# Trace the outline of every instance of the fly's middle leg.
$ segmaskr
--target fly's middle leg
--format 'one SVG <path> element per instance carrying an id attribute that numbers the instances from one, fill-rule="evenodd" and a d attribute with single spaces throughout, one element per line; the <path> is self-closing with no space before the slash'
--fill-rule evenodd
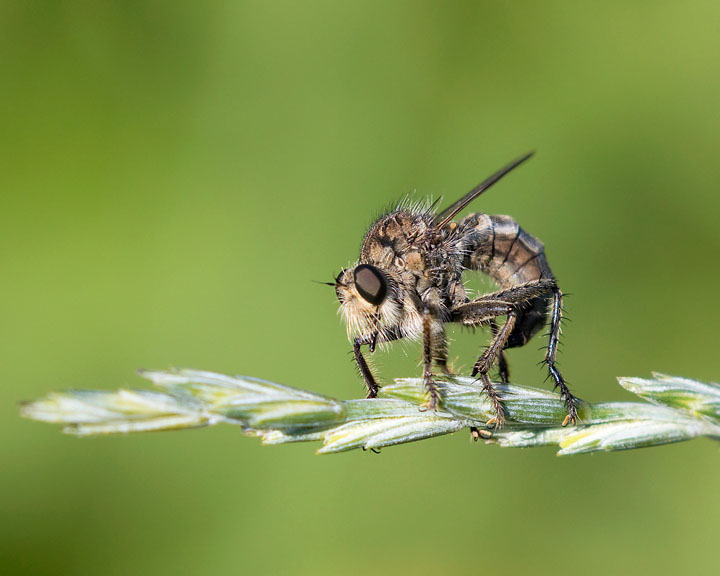
<path id="1" fill-rule="evenodd" d="M 428 395 L 427 401 L 421 406 L 421 410 L 435 410 L 438 408 L 440 399 L 440 391 L 433 379 L 432 369 L 433 355 L 433 330 L 435 321 L 429 308 L 426 304 L 423 309 L 422 322 L 423 320 L 423 383 Z M 439 360 L 441 366 L 446 366 L 446 352 L 443 351 L 444 346 L 440 346 L 440 355 Z M 442 338 L 444 340 L 444 334 Z"/>
<path id="2" fill-rule="evenodd" d="M 507 313 L 507 318 L 504 324 L 495 335 L 490 345 L 477 361 L 471 374 L 474 378 L 478 373 L 483 384 L 483 389 L 490 399 L 492 403 L 496 416 L 485 424 L 489 427 L 493 426 L 499 428 L 504 424 L 505 420 L 501 399 L 490 379 L 488 374 L 497 359 L 499 358 L 517 319 L 516 311 L 512 310 Z"/>
<path id="3" fill-rule="evenodd" d="M 480 377 L 483 382 L 483 389 L 489 397 L 493 403 L 496 414 L 503 409 L 500 403 L 500 398 L 486 373 Z M 504 350 L 500 350 L 497 358 L 500 382 L 508 385 L 510 376 L 508 361 Z M 489 438 L 493 435 L 487 430 L 481 430 L 473 425 L 470 429 L 472 439 L 477 440 L 480 438 Z M 498 335 L 499 328 L 495 320 L 490 320 L 490 326 L 494 338 Z"/>
<path id="4" fill-rule="evenodd" d="M 479 375 L 483 390 L 490 399 L 494 409 L 495 415 L 486 425 L 489 426 L 501 427 L 505 420 L 501 397 L 490 380 L 488 373 L 502 351 L 513 328 L 517 317 L 515 305 L 509 301 L 499 300 L 492 297 L 482 297 L 457 307 L 452 311 L 453 319 L 467 325 L 477 325 L 488 324 L 500 316 L 507 316 L 506 322 L 495 335 L 492 342 L 485 352 L 478 360 L 473 368 L 472 377 Z M 471 432 L 474 438 L 487 437 L 487 433 L 483 434 L 475 428 L 471 428 Z"/>
<path id="5" fill-rule="evenodd" d="M 471 376 L 475 377 L 478 373 L 487 374 L 495 362 L 501 358 L 503 354 L 503 349 L 515 325 L 517 318 L 516 311 L 513 309 L 508 312 L 506 321 L 500 330 L 493 330 L 494 334 L 493 340 L 490 345 L 486 350 L 478 359 L 473 369 Z M 507 366 L 505 362 L 505 366 L 501 368 L 501 379 L 503 383 L 507 383 Z M 505 373 L 502 375 L 503 369 Z"/>
<path id="6" fill-rule="evenodd" d="M 498 353 L 498 363 L 499 379 L 502 384 L 508 384 L 510 380 L 510 376 L 509 365 L 507 360 L 507 356 L 503 349 Z M 489 322 L 493 336 L 497 335 L 499 328 L 495 320 Z"/>

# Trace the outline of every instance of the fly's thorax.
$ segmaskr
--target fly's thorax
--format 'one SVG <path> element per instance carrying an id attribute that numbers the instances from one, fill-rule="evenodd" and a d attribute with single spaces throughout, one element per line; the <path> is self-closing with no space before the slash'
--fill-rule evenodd
<path id="1" fill-rule="evenodd" d="M 410 210 L 398 210 L 380 218 L 370 229 L 366 235 L 361 250 L 361 261 L 403 274 L 409 272 L 414 276 L 413 283 L 418 284 L 420 290 L 445 282 L 448 278 L 456 276 L 462 269 L 463 251 L 464 246 L 455 222 L 441 230 L 434 226 L 432 214 L 421 209 L 416 211 Z"/>
<path id="2" fill-rule="evenodd" d="M 425 252 L 427 243 L 427 238 L 432 226 L 432 218 L 428 213 L 405 210 L 398 210 L 382 217 L 371 227 L 364 239 L 361 250 L 361 260 L 388 269 L 421 271 L 427 265 Z"/>

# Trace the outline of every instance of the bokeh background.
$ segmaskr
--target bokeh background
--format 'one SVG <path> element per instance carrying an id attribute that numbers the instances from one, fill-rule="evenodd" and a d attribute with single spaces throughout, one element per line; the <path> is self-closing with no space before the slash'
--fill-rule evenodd
<path id="1" fill-rule="evenodd" d="M 362 395 L 332 290 L 310 282 L 329 279 L 356 257 L 362 235 L 378 210 L 409 192 L 453 200 L 493 171 L 530 148 L 538 154 L 474 205 L 477 210 L 510 214 L 545 242 L 551 263 L 568 298 L 562 367 L 578 395 L 591 400 L 631 399 L 613 379 L 618 375 L 646 376 L 653 370 L 709 380 L 718 379 L 720 161 L 720 9 L 715 2 L 515 3 L 447 2 L 22 2 L 0 2 L 0 199 L 0 367 L 0 569 L 3 574 L 374 574 L 407 573 L 707 573 L 717 567 L 720 461 L 717 443 L 703 441 L 638 451 L 561 459 L 551 449 L 511 450 L 471 443 L 465 433 L 372 453 L 315 456 L 311 444 L 266 448 L 231 427 L 84 440 L 61 435 L 56 427 L 19 419 L 17 403 L 57 389 L 143 386 L 134 369 L 182 366 L 258 376 L 344 398 Z M 509 354 L 515 382 L 541 386 L 541 339 Z M 383 378 L 417 374 L 420 350 L 398 345 L 378 359 Z M 486 336 L 455 331 L 451 356 L 467 371 Z"/>

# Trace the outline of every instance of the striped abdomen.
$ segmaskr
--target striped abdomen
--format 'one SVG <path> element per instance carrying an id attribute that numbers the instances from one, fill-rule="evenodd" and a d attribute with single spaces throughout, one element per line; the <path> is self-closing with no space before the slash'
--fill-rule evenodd
<path id="1" fill-rule="evenodd" d="M 464 246 L 465 256 L 463 264 L 466 268 L 479 271 L 488 275 L 503 289 L 535 280 L 554 278 L 546 259 L 543 245 L 538 239 L 524 231 L 515 220 L 508 216 L 477 213 L 469 215 L 458 224 L 465 241 Z M 517 321 L 508 341 L 507 348 L 523 345 L 545 325 L 549 298 L 539 297 L 532 300 L 528 306 L 519 313 Z"/>

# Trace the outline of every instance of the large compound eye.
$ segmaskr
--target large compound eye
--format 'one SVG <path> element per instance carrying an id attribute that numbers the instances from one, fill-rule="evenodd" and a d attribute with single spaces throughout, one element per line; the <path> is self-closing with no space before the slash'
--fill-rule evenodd
<path id="1" fill-rule="evenodd" d="M 354 278 L 355 286 L 359 294 L 369 303 L 378 306 L 384 301 L 387 293 L 387 284 L 381 272 L 376 268 L 372 266 L 363 264 L 356 267 L 354 271 Z"/>

